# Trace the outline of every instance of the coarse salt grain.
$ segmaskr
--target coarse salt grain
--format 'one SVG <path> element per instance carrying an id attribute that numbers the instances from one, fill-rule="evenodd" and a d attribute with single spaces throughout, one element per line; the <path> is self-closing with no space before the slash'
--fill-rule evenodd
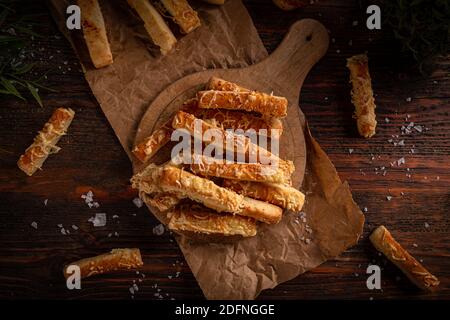
<path id="1" fill-rule="evenodd" d="M 94 227 L 101 227 L 105 226 L 107 221 L 106 214 L 107 213 L 98 213 L 93 217 L 91 217 L 88 221 L 92 223 Z"/>
<path id="2" fill-rule="evenodd" d="M 152 231 L 154 232 L 152 233 L 159 236 L 163 234 L 165 230 L 163 225 L 162 224 L 158 224 L 160 225 L 155 226 Z"/>
<path id="3" fill-rule="evenodd" d="M 37 222 L 33 221 L 31 224 L 31 226 L 35 229 L 39 228 L 38 227 L 38 226 Z"/>
<path id="4" fill-rule="evenodd" d="M 390 200 L 391 202 L 392 196 L 386 196 L 386 198 L 389 202 Z"/>
<path id="5" fill-rule="evenodd" d="M 349 148 L 351 149 L 348 149 L 349 154 L 352 154 L 354 150 L 355 149 Z"/>
<path id="6" fill-rule="evenodd" d="M 143 201 L 139 198 L 137 197 L 133 199 L 133 202 L 136 207 L 141 208 L 143 205 Z"/>

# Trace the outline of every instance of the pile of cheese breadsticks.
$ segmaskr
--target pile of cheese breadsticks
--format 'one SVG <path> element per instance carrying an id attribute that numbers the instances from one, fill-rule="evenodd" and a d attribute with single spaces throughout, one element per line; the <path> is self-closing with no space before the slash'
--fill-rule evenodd
<path id="1" fill-rule="evenodd" d="M 165 21 L 163 16 L 173 20 L 179 27 L 181 32 L 186 34 L 198 28 L 201 24 L 198 14 L 189 4 L 186 0 L 127 0 L 129 6 L 133 8 L 142 20 L 146 30 L 153 43 L 160 48 L 161 54 L 166 55 L 175 45 L 177 40 L 173 33 Z M 105 23 L 98 0 L 77 0 L 79 8 L 80 6 L 83 31 L 84 37 L 93 63 L 96 68 L 101 68 L 109 65 L 113 63 L 113 57 L 108 40 Z M 216 0 L 206 2 L 223 5 L 224 1 Z"/>
<path id="2" fill-rule="evenodd" d="M 269 139 L 274 134 L 281 135 L 283 128 L 281 118 L 287 115 L 287 99 L 259 92 L 251 91 L 231 82 L 213 77 L 207 85 L 207 90 L 198 92 L 196 97 L 185 102 L 180 110 L 148 137 L 135 146 L 133 153 L 140 161 L 146 163 L 146 167 L 131 178 L 132 186 L 137 189 L 142 200 L 151 206 L 167 214 L 168 227 L 172 230 L 184 233 L 199 233 L 227 235 L 255 236 L 257 229 L 257 221 L 273 225 L 281 220 L 283 209 L 300 211 L 304 202 L 304 194 L 291 186 L 291 176 L 295 169 L 293 162 L 284 160 L 255 144 L 247 137 L 226 129 L 250 129 L 265 133 Z M 150 161 L 157 151 L 171 140 L 172 132 L 176 129 L 182 129 L 195 136 L 195 123 L 200 124 L 203 131 L 214 129 L 220 135 L 233 141 L 233 145 L 222 146 L 236 152 L 238 143 L 242 150 L 256 150 L 265 153 L 276 165 L 263 163 L 258 156 L 254 162 L 216 162 L 201 154 L 193 154 L 197 161 L 186 164 L 176 164 L 173 159 L 162 165 L 157 165 Z M 212 140 L 205 144 L 223 143 Z"/>

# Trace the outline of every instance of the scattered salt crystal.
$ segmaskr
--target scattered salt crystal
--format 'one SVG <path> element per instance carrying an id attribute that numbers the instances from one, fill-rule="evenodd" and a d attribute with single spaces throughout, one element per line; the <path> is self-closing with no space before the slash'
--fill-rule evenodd
<path id="1" fill-rule="evenodd" d="M 354 150 L 355 149 L 349 148 L 351 149 L 348 149 L 349 154 L 352 154 Z"/>
<path id="2" fill-rule="evenodd" d="M 37 222 L 33 221 L 31 224 L 31 226 L 35 229 L 39 228 L 38 227 Z"/>
<path id="3" fill-rule="evenodd" d="M 400 166 L 403 164 L 405 164 L 405 158 L 403 157 L 397 160 L 397 165 Z"/>
<path id="4" fill-rule="evenodd" d="M 413 243 L 413 247 L 417 248 L 419 246 L 415 243 Z"/>
<path id="5" fill-rule="evenodd" d="M 60 231 L 63 235 L 67 235 L 66 231 L 63 227 Z"/>
<path id="6" fill-rule="evenodd" d="M 426 221 L 424 225 L 425 225 L 425 228 L 430 228 L 430 226 Z"/>
<path id="7" fill-rule="evenodd" d="M 406 100 L 407 102 L 411 102 L 412 100 L 412 98 L 411 97 L 407 97 Z"/>
<path id="8" fill-rule="evenodd" d="M 170 275 L 169 274 L 168 279 L 172 279 L 172 276 Z"/>
<path id="9" fill-rule="evenodd" d="M 364 207 L 363 211 L 366 212 L 368 212 L 368 208 L 366 207 Z"/>
<path id="10" fill-rule="evenodd" d="M 75 225 L 70 226 L 72 227 L 72 229 L 76 230 L 80 229 Z"/>
<path id="11" fill-rule="evenodd" d="M 106 214 L 104 213 L 98 213 L 93 217 L 91 217 L 88 221 L 92 223 L 94 227 L 101 227 L 105 226 L 107 221 Z"/>
<path id="12" fill-rule="evenodd" d="M 137 197 L 133 199 L 133 203 L 134 203 L 136 207 L 141 208 L 143 206 L 143 202 L 139 197 L 138 199 Z"/>
<path id="13" fill-rule="evenodd" d="M 158 225 L 153 228 L 153 234 L 157 235 L 159 236 L 163 234 L 165 230 L 163 225 L 161 224 Z"/>
<path id="14" fill-rule="evenodd" d="M 391 202 L 392 196 L 386 196 L 386 198 L 389 202 L 390 200 Z"/>
<path id="15" fill-rule="evenodd" d="M 389 123 L 390 122 L 389 118 L 386 117 L 385 120 L 386 123 Z"/>
<path id="16" fill-rule="evenodd" d="M 117 237 L 119 237 L 119 233 L 118 232 L 114 232 L 114 236 Z"/>
<path id="17" fill-rule="evenodd" d="M 61 228 L 64 226 L 61 224 L 57 224 L 58 227 Z"/>
<path id="18" fill-rule="evenodd" d="M 112 217 L 113 219 L 117 219 L 120 217 L 117 215 L 113 215 Z"/>
<path id="19" fill-rule="evenodd" d="M 108 236 L 108 238 L 112 237 L 112 233 L 110 233 L 106 236 Z"/>
<path id="20" fill-rule="evenodd" d="M 423 131 L 423 130 L 421 125 L 417 125 L 413 127 L 414 129 L 420 133 Z"/>
<path id="21" fill-rule="evenodd" d="M 129 290 L 132 295 L 134 294 L 134 288 L 132 287 L 130 287 Z"/>
<path id="22" fill-rule="evenodd" d="M 135 292 L 139 291 L 139 287 L 138 286 L 135 282 L 133 285 L 134 286 L 132 286 Z"/>
<path id="23" fill-rule="evenodd" d="M 44 201 L 44 205 L 47 206 L 48 200 L 49 199 L 45 199 Z"/>
<path id="24" fill-rule="evenodd" d="M 404 146 L 405 144 L 404 145 L 404 140 L 400 140 L 402 141 L 399 141 L 397 145 L 400 146 Z"/>

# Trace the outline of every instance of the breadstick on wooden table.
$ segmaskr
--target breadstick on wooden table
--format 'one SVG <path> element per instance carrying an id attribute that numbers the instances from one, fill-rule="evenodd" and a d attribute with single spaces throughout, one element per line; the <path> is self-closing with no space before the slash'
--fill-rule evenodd
<path id="1" fill-rule="evenodd" d="M 81 19 L 84 37 L 93 63 L 96 68 L 101 68 L 109 65 L 113 63 L 113 58 L 107 36 L 105 24 L 98 0 L 77 0 L 77 3 L 81 11 Z"/>
<path id="2" fill-rule="evenodd" d="M 186 34 L 192 31 L 200 26 L 201 24 L 200 20 L 196 11 L 192 9 L 192 8 L 186 0 L 160 0 L 164 7 L 170 14 L 173 18 L 175 22 L 179 25 L 182 32 Z"/>
<path id="3" fill-rule="evenodd" d="M 371 79 L 368 66 L 368 58 L 366 54 L 362 54 L 353 56 L 347 59 L 347 66 L 350 71 L 350 81 L 352 84 L 352 92 L 351 90 L 352 102 L 355 107 L 355 116 L 357 123 L 357 127 L 360 135 L 366 138 L 372 137 L 375 133 L 377 123 L 375 111 L 376 106 L 373 94 Z"/>
<path id="4" fill-rule="evenodd" d="M 193 155 L 194 159 L 193 163 L 189 166 L 192 172 L 205 176 L 210 176 L 236 180 L 277 183 L 288 184 L 291 180 L 291 176 L 295 169 L 294 164 L 290 161 L 285 161 L 281 162 L 277 165 L 266 165 L 258 163 L 239 163 L 219 162 L 214 158 L 198 155 Z"/>
<path id="5" fill-rule="evenodd" d="M 370 236 L 370 240 L 377 250 L 381 252 L 403 272 L 415 285 L 424 290 L 435 290 L 440 283 L 437 277 L 434 276 L 413 257 L 394 239 L 389 231 L 384 226 L 380 226 L 374 230 Z"/>
<path id="6" fill-rule="evenodd" d="M 204 205 L 205 206 L 218 212 L 226 212 L 243 216 L 248 216 L 260 221 L 268 223 L 277 223 L 281 219 L 282 209 L 275 206 L 264 202 L 246 198 L 230 190 L 220 187 L 210 180 L 200 177 L 176 167 L 167 166 L 163 170 L 159 183 L 162 189 L 167 192 L 174 192 Z"/>
<path id="7" fill-rule="evenodd" d="M 217 130 L 217 132 L 221 137 L 221 141 L 217 141 L 214 139 L 210 142 L 203 142 L 214 145 L 226 152 L 227 151 L 232 154 L 236 153 L 243 154 L 248 158 L 253 155 L 256 161 L 267 160 L 266 163 L 270 162 L 270 164 L 277 165 L 281 163 L 287 163 L 287 161 L 281 159 L 276 155 L 254 143 L 247 137 L 232 133 L 217 127 L 203 120 L 197 118 L 191 114 L 180 110 L 174 117 L 172 124 L 173 129 L 185 129 L 194 137 L 198 136 L 198 137 L 203 138 L 196 130 L 201 129 L 203 133 L 210 129 Z M 231 141 L 232 143 L 227 143 L 227 141 Z M 195 125 L 197 120 L 197 128 Z"/>
<path id="8" fill-rule="evenodd" d="M 214 109 L 223 109 L 238 110 L 252 112 L 256 112 L 268 117 L 285 117 L 287 114 L 287 108 L 288 102 L 286 98 L 282 97 L 274 96 L 259 92 L 254 91 L 250 92 L 222 91 L 211 90 L 207 91 L 199 91 L 197 94 L 199 108 Z"/>
<path id="9" fill-rule="evenodd" d="M 23 155 L 21 155 L 17 163 L 18 167 L 28 175 L 31 176 L 39 169 L 40 169 L 47 158 L 49 154 L 58 152 L 60 148 L 56 146 L 61 137 L 66 134 L 66 132 L 74 117 L 75 113 L 71 108 L 59 108 L 55 110 L 50 118 L 43 128 L 34 139 L 34 142 L 28 147 Z"/>
<path id="10" fill-rule="evenodd" d="M 72 273 L 67 270 L 69 266 L 79 266 L 81 278 L 86 278 L 95 275 L 108 273 L 114 271 L 135 269 L 143 265 L 143 263 L 139 249 L 135 248 L 124 248 L 122 249 L 113 249 L 111 252 L 97 256 L 83 259 L 70 263 L 65 267 L 63 272 L 65 277 L 69 277 Z"/>
<path id="11" fill-rule="evenodd" d="M 170 29 L 162 17 L 159 13 L 148 0 L 127 0 L 129 5 L 134 8 L 143 21 L 144 21 L 144 25 L 150 37 L 155 44 L 160 47 L 161 54 L 164 55 L 168 53 L 175 45 L 177 41 L 175 37 Z"/>
<path id="12" fill-rule="evenodd" d="M 245 237 L 251 237 L 256 235 L 257 231 L 256 221 L 250 218 L 237 215 L 218 213 L 212 210 L 199 205 L 190 205 L 182 206 L 171 211 L 168 214 L 169 221 L 168 226 L 170 230 L 177 231 L 185 231 L 199 233 L 228 236 L 239 235 Z"/>
<path id="13" fill-rule="evenodd" d="M 302 209 L 305 199 L 305 195 L 298 190 L 292 187 L 280 184 L 233 180 L 224 179 L 222 186 L 248 197 L 268 202 L 283 208 L 297 212 Z"/>

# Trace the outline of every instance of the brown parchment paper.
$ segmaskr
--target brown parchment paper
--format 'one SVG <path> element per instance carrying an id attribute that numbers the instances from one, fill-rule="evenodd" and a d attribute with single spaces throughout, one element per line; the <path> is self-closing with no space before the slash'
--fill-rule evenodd
<path id="1" fill-rule="evenodd" d="M 92 66 L 80 32 L 68 32 L 65 26 L 65 11 L 69 2 L 62 0 L 48 0 L 49 5 L 56 21 L 75 49 L 85 69 L 86 79 L 125 150 L 129 155 L 140 120 L 154 98 L 167 86 L 186 75 L 209 68 L 234 68 L 247 66 L 265 58 L 267 53 L 241 0 L 228 0 L 224 6 L 219 7 L 191 2 L 199 12 L 203 25 L 199 30 L 180 38 L 176 50 L 165 57 L 160 56 L 157 49 L 150 44 L 140 22 L 128 8 L 125 1 L 101 1 L 114 58 L 114 65 L 96 71 Z M 364 220 L 363 214 L 353 200 L 348 184 L 341 182 L 332 163 L 313 137 L 305 123 L 304 131 L 307 153 L 307 161 L 302 190 L 306 195 L 306 202 L 303 210 L 306 214 L 307 224 L 313 231 L 309 234 L 305 229 L 306 224 L 294 221 L 299 215 L 285 214 L 281 223 L 274 225 L 262 225 L 258 230 L 258 236 L 229 243 L 202 243 L 177 236 L 178 244 L 207 299 L 254 299 L 263 289 L 272 288 L 305 272 L 338 255 L 356 243 L 362 231 Z M 300 234 L 312 241 L 308 244 L 300 239 Z"/>

